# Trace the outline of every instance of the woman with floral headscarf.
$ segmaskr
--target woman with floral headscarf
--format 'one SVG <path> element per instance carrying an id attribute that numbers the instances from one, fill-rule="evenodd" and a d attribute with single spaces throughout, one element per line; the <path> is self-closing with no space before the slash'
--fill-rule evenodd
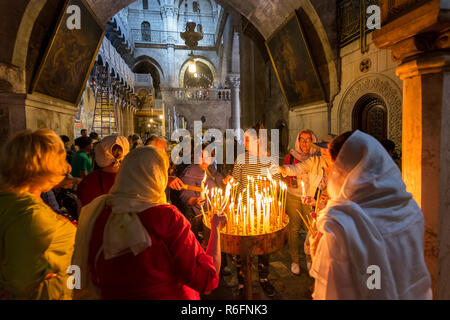
<path id="1" fill-rule="evenodd" d="M 123 159 L 129 152 L 129 144 L 127 139 L 122 136 L 108 136 L 95 146 L 95 160 L 100 169 L 94 171 L 85 177 L 79 184 L 77 190 L 77 194 L 83 206 L 89 203 L 98 196 L 109 193 L 109 192 L 115 181 L 118 170 Z"/>
<path id="2" fill-rule="evenodd" d="M 316 279 L 313 299 L 431 299 L 431 282 L 424 258 L 424 217 L 418 205 L 407 191 L 399 169 L 380 143 L 372 137 L 359 131 L 343 133 L 331 142 L 329 150 L 334 165 L 329 177 L 327 188 L 330 199 L 325 209 L 320 212 L 317 223 L 318 235 L 311 241 L 312 247 L 313 262 L 310 274 Z"/>
<path id="3" fill-rule="evenodd" d="M 77 232 L 73 263 L 81 268 L 81 291 L 75 296 L 93 298 L 92 293 L 99 291 L 100 299 L 172 300 L 199 299 L 199 293 L 209 292 L 217 287 L 220 267 L 220 229 L 226 222 L 226 216 L 214 215 L 211 223 L 212 227 L 207 251 L 205 252 L 190 229 L 190 224 L 177 208 L 166 203 L 165 191 L 168 181 L 168 171 L 169 161 L 167 155 L 158 148 L 146 146 L 134 150 L 128 154 L 119 170 L 116 181 L 109 194 L 98 197 L 82 209 Z"/>
<path id="4" fill-rule="evenodd" d="M 288 237 L 289 251 L 291 258 L 291 272 L 296 275 L 300 275 L 299 254 L 300 241 L 299 234 L 302 222 L 300 217 L 296 211 L 299 210 L 306 213 L 309 207 L 303 204 L 301 199 L 302 193 L 301 181 L 308 182 L 307 175 L 306 173 L 305 176 L 299 177 L 301 180 L 296 176 L 287 176 L 285 179 L 287 187 L 287 196 L 286 211 L 290 219 Z M 318 150 L 310 146 L 317 141 L 315 134 L 310 130 L 302 130 L 297 137 L 295 145 L 295 149 L 291 149 L 284 161 L 284 165 L 294 165 L 305 161 L 314 156 L 319 154 Z"/>

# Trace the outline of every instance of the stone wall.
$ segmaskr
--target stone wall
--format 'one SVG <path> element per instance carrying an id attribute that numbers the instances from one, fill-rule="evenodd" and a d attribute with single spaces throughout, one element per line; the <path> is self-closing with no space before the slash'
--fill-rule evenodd
<path id="1" fill-rule="evenodd" d="M 203 129 L 213 128 L 221 130 L 223 132 L 227 129 L 231 128 L 231 102 L 228 100 L 184 101 L 176 98 L 172 92 L 163 90 L 162 94 L 163 98 L 163 103 L 165 107 L 164 115 L 173 114 L 173 108 L 174 106 L 178 117 L 183 116 L 187 122 L 187 128 L 193 135 L 194 121 L 201 121 L 202 117 L 204 117 Z M 166 127 L 168 127 L 167 119 L 166 117 Z"/>
<path id="2" fill-rule="evenodd" d="M 395 71 L 397 64 L 393 62 L 388 51 L 386 50 L 377 49 L 372 42 L 372 34 L 369 34 L 367 40 L 369 51 L 364 54 L 360 52 L 359 41 L 355 41 L 343 48 L 340 53 L 342 69 L 341 88 L 340 92 L 334 100 L 331 115 L 331 132 L 337 134 L 353 129 L 352 124 L 352 113 L 356 103 L 361 97 L 367 94 L 375 94 L 381 97 L 386 104 L 388 115 L 388 130 L 387 135 L 389 139 L 395 141 L 397 151 L 401 152 L 402 132 L 402 81 L 396 76 Z M 370 67 L 361 69 L 361 63 L 363 60 L 367 67 L 367 60 Z"/>

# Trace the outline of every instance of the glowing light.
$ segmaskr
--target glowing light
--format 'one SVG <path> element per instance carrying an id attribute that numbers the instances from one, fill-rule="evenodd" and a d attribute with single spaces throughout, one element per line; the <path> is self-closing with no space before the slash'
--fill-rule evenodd
<path id="1" fill-rule="evenodd" d="M 287 186 L 284 183 L 274 180 L 269 175 L 269 181 L 264 177 L 247 177 L 248 182 L 246 188 L 238 194 L 237 190 L 238 184 L 231 178 L 226 184 L 225 189 L 214 188 L 211 190 L 206 190 L 206 198 L 209 205 L 204 217 L 204 222 L 206 226 L 210 227 L 210 221 L 214 213 L 224 212 L 227 216 L 228 220 L 224 233 L 229 234 L 243 236 L 264 234 L 278 231 L 286 226 L 287 222 L 287 217 L 285 213 L 286 205 Z"/>
<path id="2" fill-rule="evenodd" d="M 193 61 L 189 63 L 189 72 L 192 73 L 196 73 L 197 71 L 197 69 L 195 61 Z"/>

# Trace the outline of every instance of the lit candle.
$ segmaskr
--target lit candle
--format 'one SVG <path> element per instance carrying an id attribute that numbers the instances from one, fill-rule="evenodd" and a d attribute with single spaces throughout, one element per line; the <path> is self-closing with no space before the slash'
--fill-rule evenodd
<path id="1" fill-rule="evenodd" d="M 247 228 L 246 219 L 246 207 L 243 207 L 244 211 L 242 212 L 244 213 L 243 216 L 243 225 L 244 229 L 243 231 L 245 235 L 246 233 Z"/>
<path id="2" fill-rule="evenodd" d="M 281 205 L 281 201 L 279 201 L 278 204 L 279 209 L 278 222 L 279 227 L 283 226 L 282 225 L 281 220 L 281 208 L 282 210 Z"/>
<path id="3" fill-rule="evenodd" d="M 282 207 L 282 217 L 283 217 L 284 217 L 286 208 L 286 202 L 287 188 L 286 184 L 283 183 L 283 190 Z M 282 222 L 282 224 L 284 219 L 282 218 Z"/>
<path id="4" fill-rule="evenodd" d="M 304 197 L 306 196 L 305 187 L 303 180 L 301 180 L 302 194 L 303 198 Z"/>
<path id="5" fill-rule="evenodd" d="M 258 234 L 259 232 L 260 228 L 260 224 L 261 206 L 261 199 L 258 191 L 255 195 L 256 199 L 256 228 Z"/>

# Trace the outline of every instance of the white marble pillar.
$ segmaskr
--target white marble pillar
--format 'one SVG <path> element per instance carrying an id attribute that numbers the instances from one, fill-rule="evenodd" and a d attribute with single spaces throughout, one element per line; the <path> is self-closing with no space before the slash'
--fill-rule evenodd
<path id="1" fill-rule="evenodd" d="M 240 74 L 229 74 L 226 81 L 231 89 L 231 104 L 232 126 L 233 129 L 240 129 L 241 127 L 240 118 L 241 120 L 241 109 L 240 86 Z"/>
<path id="2" fill-rule="evenodd" d="M 168 44 L 167 51 L 168 74 L 168 83 L 170 87 L 176 87 L 175 67 L 175 53 L 174 44 Z"/>
<path id="3" fill-rule="evenodd" d="M 175 5 L 167 4 L 162 7 L 162 14 L 164 22 L 166 26 L 167 34 L 166 40 L 167 46 L 167 55 L 168 77 L 168 84 L 172 87 L 176 87 L 175 64 L 175 46 L 177 42 L 178 36 L 177 18 L 178 12 L 178 8 L 175 8 Z"/>

